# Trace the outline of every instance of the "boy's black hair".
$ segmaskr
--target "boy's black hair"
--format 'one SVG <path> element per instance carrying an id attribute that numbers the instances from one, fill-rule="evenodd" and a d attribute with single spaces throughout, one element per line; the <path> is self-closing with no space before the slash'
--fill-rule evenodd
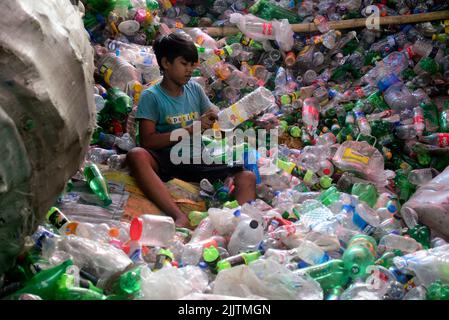
<path id="1" fill-rule="evenodd" d="M 170 34 L 161 36 L 156 39 L 153 44 L 153 49 L 156 56 L 159 67 L 163 70 L 161 62 L 162 58 L 166 57 L 169 62 L 173 62 L 176 58 L 180 56 L 189 62 L 196 63 L 198 60 L 198 52 L 196 47 L 194 43 L 189 39 L 183 36 L 181 36 L 175 33 Z"/>

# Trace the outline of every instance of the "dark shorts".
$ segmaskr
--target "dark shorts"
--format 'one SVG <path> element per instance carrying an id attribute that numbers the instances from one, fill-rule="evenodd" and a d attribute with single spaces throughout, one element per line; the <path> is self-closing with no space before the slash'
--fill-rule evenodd
<path id="1" fill-rule="evenodd" d="M 170 155 L 170 148 L 157 150 L 147 150 L 157 162 L 159 167 L 159 177 L 165 182 L 173 178 L 177 178 L 189 182 L 199 182 L 203 179 L 207 179 L 211 182 L 218 180 L 223 180 L 232 175 L 245 170 L 243 164 L 238 164 L 231 166 L 224 164 L 180 164 L 176 165 L 171 162 Z"/>

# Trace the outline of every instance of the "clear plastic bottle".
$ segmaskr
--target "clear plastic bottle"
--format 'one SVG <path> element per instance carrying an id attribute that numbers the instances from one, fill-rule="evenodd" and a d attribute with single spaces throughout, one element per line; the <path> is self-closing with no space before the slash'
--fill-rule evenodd
<path id="1" fill-rule="evenodd" d="M 432 180 L 434 176 L 435 170 L 431 168 L 425 168 L 423 169 L 416 169 L 409 172 L 408 178 L 410 182 L 411 183 L 418 186 L 421 186 L 427 183 Z"/>
<path id="2" fill-rule="evenodd" d="M 133 66 L 127 62 L 123 59 L 117 56 L 113 53 L 106 53 L 100 60 L 97 66 L 100 74 L 104 79 L 106 83 L 112 87 L 116 87 L 123 91 L 125 91 L 127 87 L 128 83 L 136 81 L 142 82 L 142 77 L 139 71 Z"/>
<path id="3" fill-rule="evenodd" d="M 116 155 L 118 151 L 99 148 L 90 148 L 87 154 L 87 160 L 97 163 L 101 164 L 105 164 L 111 156 Z"/>
<path id="4" fill-rule="evenodd" d="M 318 126 L 320 110 L 320 106 L 317 102 L 315 98 L 306 98 L 303 103 L 302 115 L 302 119 L 304 124 L 310 132 L 314 132 L 317 128 Z"/>
<path id="5" fill-rule="evenodd" d="M 228 246 L 228 250 L 231 255 L 235 255 L 241 252 L 253 251 L 257 249 L 264 236 L 263 228 L 258 221 L 254 220 L 246 219 L 247 220 L 240 221 L 230 239 Z"/>
<path id="6" fill-rule="evenodd" d="M 371 127 L 368 122 L 361 108 L 357 107 L 353 109 L 356 120 L 359 127 L 360 131 L 363 135 L 371 135 Z"/>
<path id="7" fill-rule="evenodd" d="M 205 48 L 213 49 L 217 49 L 217 42 L 210 36 L 199 28 L 193 28 L 186 32 L 192 37 L 192 38 L 194 42 L 201 46 Z"/>
<path id="8" fill-rule="evenodd" d="M 139 241 L 142 245 L 155 246 L 167 247 L 173 239 L 175 235 L 175 226 L 173 218 L 167 216 L 151 215 L 145 214 L 135 218 L 131 221 L 130 230 L 130 234 L 131 240 L 135 241 Z"/>
<path id="9" fill-rule="evenodd" d="M 422 249 L 421 244 L 412 238 L 393 234 L 389 234 L 382 237 L 379 242 L 378 249 L 380 253 L 387 252 L 385 251 L 399 250 L 406 254 L 414 252 Z"/>
<path id="10" fill-rule="evenodd" d="M 236 126 L 270 107 L 274 102 L 274 98 L 272 94 L 269 90 L 264 87 L 260 87 L 247 95 L 231 106 L 223 110 L 218 113 L 218 121 L 221 131 L 228 131 L 233 130 Z"/>
<path id="11" fill-rule="evenodd" d="M 133 140 L 129 133 L 126 133 L 121 136 L 122 137 L 117 137 L 115 140 L 115 145 L 122 150 L 127 151 L 129 151 L 136 146 L 136 145 Z"/>

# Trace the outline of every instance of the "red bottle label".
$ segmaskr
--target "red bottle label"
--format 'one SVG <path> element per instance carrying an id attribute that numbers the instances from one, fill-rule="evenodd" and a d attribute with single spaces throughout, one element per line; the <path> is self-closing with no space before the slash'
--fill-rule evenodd
<path id="1" fill-rule="evenodd" d="M 448 147 L 449 145 L 449 133 L 441 133 L 438 136 L 438 140 L 440 148 L 441 147 Z"/>

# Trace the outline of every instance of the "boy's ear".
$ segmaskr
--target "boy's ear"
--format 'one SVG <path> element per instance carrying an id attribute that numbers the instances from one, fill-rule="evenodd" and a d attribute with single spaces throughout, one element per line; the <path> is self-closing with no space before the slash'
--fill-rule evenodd
<path id="1" fill-rule="evenodd" d="M 168 61 L 167 57 L 162 57 L 161 62 L 163 69 L 167 69 L 168 66 L 170 62 Z"/>

